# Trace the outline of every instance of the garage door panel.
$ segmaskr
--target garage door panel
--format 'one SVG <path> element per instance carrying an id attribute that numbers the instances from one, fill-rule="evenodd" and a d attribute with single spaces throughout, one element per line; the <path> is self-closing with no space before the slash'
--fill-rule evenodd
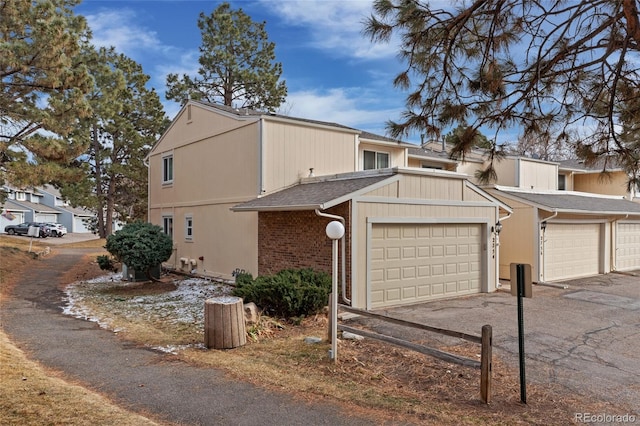
<path id="1" fill-rule="evenodd" d="M 412 267 L 407 267 L 403 268 L 402 273 L 403 280 L 404 279 L 411 279 L 416 278 L 416 267 L 414 266 Z"/>
<path id="2" fill-rule="evenodd" d="M 432 286 L 427 284 L 428 285 L 418 285 L 417 288 L 418 289 L 417 296 L 419 298 L 426 298 L 430 296 L 431 296 L 431 291 L 433 290 Z"/>
<path id="3" fill-rule="evenodd" d="M 416 287 L 414 286 L 410 287 L 406 287 L 402 289 L 402 294 L 404 299 L 411 298 L 415 298 L 416 296 Z"/>
<path id="4" fill-rule="evenodd" d="M 371 250 L 371 307 L 378 307 L 425 301 L 433 298 L 446 297 L 480 292 L 481 278 L 481 224 L 377 224 L 372 227 Z M 376 234 L 382 238 L 373 238 Z M 381 247 L 384 253 L 380 257 Z M 380 274 L 381 269 L 386 272 Z"/>
<path id="5" fill-rule="evenodd" d="M 600 261 L 603 251 L 601 244 L 601 225 L 597 223 L 587 224 L 579 224 L 563 223 L 561 224 L 548 224 L 545 232 L 544 259 L 544 280 L 551 281 L 596 275 L 600 272 Z"/>
<path id="6" fill-rule="evenodd" d="M 630 223 L 618 223 L 617 229 L 616 246 L 616 269 L 622 271 L 626 271 L 640 269 L 640 223 L 632 222 Z"/>
<path id="7" fill-rule="evenodd" d="M 444 257 L 445 253 L 445 247 L 441 245 L 434 245 L 432 248 L 431 253 L 431 257 Z"/>

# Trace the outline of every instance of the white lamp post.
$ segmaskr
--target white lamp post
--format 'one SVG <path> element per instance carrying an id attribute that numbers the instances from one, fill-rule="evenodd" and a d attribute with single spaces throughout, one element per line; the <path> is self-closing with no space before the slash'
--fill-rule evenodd
<path id="1" fill-rule="evenodd" d="M 332 278 L 332 304 L 330 311 L 332 323 L 331 332 L 331 345 L 330 358 L 335 362 L 337 359 L 337 311 L 338 289 L 338 240 L 344 236 L 345 229 L 341 222 L 337 221 L 331 221 L 326 227 L 326 233 L 329 238 L 333 240 L 332 255 L 332 265 L 333 269 Z"/>

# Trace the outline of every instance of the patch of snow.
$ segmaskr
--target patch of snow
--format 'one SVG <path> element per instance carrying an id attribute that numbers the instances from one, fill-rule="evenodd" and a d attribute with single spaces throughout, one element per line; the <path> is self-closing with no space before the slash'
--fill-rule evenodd
<path id="1" fill-rule="evenodd" d="M 101 305 L 103 311 L 112 312 L 120 316 L 133 319 L 145 318 L 166 321 L 173 324 L 192 324 L 204 332 L 204 303 L 208 298 L 225 297 L 230 297 L 232 287 L 205 279 L 192 278 L 175 280 L 176 290 L 159 293 L 151 292 L 147 295 L 136 295 L 135 297 L 119 296 L 118 289 L 125 289 L 130 286 L 140 287 L 140 283 L 122 282 L 122 274 L 113 273 L 90 280 L 78 282 L 68 285 L 65 290 L 65 298 L 66 304 L 63 308 L 64 314 L 98 323 L 101 327 L 117 332 L 112 325 L 113 319 L 108 317 L 97 317 L 88 306 L 90 300 L 93 305 Z"/>

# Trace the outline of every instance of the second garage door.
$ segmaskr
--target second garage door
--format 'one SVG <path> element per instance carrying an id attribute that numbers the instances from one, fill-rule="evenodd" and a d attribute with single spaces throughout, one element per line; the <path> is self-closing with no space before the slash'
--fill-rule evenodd
<path id="1" fill-rule="evenodd" d="M 561 224 L 548 224 L 544 237 L 544 281 L 551 281 L 596 275 L 600 273 L 601 255 L 603 251 L 601 247 L 601 224 L 575 224 L 563 223 Z"/>
<path id="2" fill-rule="evenodd" d="M 640 269 L 640 222 L 623 223 L 618 224 L 617 230 L 616 247 L 616 268 L 621 271 Z"/>
<path id="3" fill-rule="evenodd" d="M 482 229 L 480 224 L 373 224 L 371 229 L 369 275 L 371 308 L 375 308 L 426 301 L 433 299 L 481 292 L 482 270 L 481 265 Z"/>

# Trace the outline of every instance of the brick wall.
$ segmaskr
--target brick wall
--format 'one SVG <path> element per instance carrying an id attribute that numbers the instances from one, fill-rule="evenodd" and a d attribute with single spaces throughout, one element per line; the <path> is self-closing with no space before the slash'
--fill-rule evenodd
<path id="1" fill-rule="evenodd" d="M 325 226 L 333 219 L 317 216 L 314 211 L 286 211 L 284 212 L 260 212 L 258 216 L 258 275 L 270 275 L 289 268 L 311 268 L 332 274 L 332 242 L 326 235 Z M 348 297 L 350 292 L 350 283 L 351 255 L 350 244 L 351 240 L 350 229 L 350 202 L 345 202 L 324 212 L 344 217 L 346 221 L 347 287 Z"/>

